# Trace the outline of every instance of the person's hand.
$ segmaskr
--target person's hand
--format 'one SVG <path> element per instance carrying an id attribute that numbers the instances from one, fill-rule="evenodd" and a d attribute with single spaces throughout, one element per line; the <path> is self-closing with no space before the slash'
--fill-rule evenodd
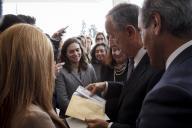
<path id="1" fill-rule="evenodd" d="M 59 30 L 55 32 L 52 36 L 53 39 L 57 40 L 61 40 L 64 33 L 66 33 L 66 29 L 68 26 L 67 27 L 59 29 Z"/>
<path id="2" fill-rule="evenodd" d="M 57 63 L 57 65 L 55 61 L 55 67 L 54 65 L 55 70 L 54 68 L 55 73 L 54 78 L 56 78 L 57 73 L 59 73 L 61 69 L 64 64 L 65 63 Z"/>
<path id="3" fill-rule="evenodd" d="M 93 94 L 99 93 L 104 91 L 106 87 L 106 82 L 97 82 L 99 83 L 94 83 L 90 84 L 87 86 L 86 87 L 87 91 L 88 90 Z"/>
<path id="4" fill-rule="evenodd" d="M 55 71 L 56 73 L 60 72 L 60 70 L 64 64 L 64 62 L 60 63 L 55 64 Z"/>
<path id="5" fill-rule="evenodd" d="M 56 32 L 50 37 L 53 39 L 59 41 L 62 39 L 63 34 L 58 32 Z"/>
<path id="6" fill-rule="evenodd" d="M 87 122 L 88 128 L 107 128 L 109 124 L 109 123 L 104 120 L 98 119 L 85 119 L 86 124 Z"/>

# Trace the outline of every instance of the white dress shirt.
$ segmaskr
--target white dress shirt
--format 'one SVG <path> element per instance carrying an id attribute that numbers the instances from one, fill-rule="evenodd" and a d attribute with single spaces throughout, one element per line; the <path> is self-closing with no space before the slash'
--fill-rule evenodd
<path id="1" fill-rule="evenodd" d="M 178 48 L 172 53 L 171 53 L 166 62 L 166 71 L 170 65 L 177 56 L 187 48 L 192 45 L 192 40 L 191 40 L 189 41 L 186 43 L 185 43 Z"/>

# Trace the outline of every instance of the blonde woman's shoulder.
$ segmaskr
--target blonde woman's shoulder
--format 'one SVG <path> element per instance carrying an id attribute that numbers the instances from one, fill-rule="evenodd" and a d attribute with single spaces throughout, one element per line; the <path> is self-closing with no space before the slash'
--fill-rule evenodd
<path id="1" fill-rule="evenodd" d="M 22 122 L 18 122 L 19 125 L 18 128 L 56 128 L 56 127 L 53 122 L 49 115 L 39 107 L 35 105 L 31 105 L 28 110 L 23 116 L 21 119 Z"/>

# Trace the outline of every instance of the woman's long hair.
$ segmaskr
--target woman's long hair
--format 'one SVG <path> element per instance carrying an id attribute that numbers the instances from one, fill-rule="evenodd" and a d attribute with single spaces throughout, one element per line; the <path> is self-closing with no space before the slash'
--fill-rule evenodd
<path id="1" fill-rule="evenodd" d="M 61 62 L 65 62 L 64 67 L 65 68 L 66 68 L 69 73 L 70 71 L 71 73 L 72 69 L 71 63 L 68 57 L 67 56 L 67 50 L 70 44 L 71 45 L 72 43 L 76 43 L 80 46 L 81 52 L 82 53 L 81 58 L 79 64 L 79 69 L 82 70 L 86 70 L 88 66 L 88 64 L 86 56 L 84 51 L 80 42 L 77 38 L 73 37 L 74 38 L 70 38 L 65 41 L 63 45 L 61 50 L 61 54 L 60 58 Z"/>
<path id="2" fill-rule="evenodd" d="M 54 86 L 53 85 L 54 81 L 53 74 L 54 74 L 53 67 L 53 49 L 51 43 L 43 33 L 35 27 L 30 25 L 24 24 L 17 24 L 5 30 L 0 36 L 0 124 L 2 128 L 12 128 L 13 123 L 17 118 L 17 112 L 25 114 L 27 110 L 30 105 L 34 104 L 38 106 L 43 110 L 48 113 L 54 122 L 61 126 L 65 127 L 63 123 L 52 110 L 53 110 L 52 105 L 52 98 Z"/>
<path id="3" fill-rule="evenodd" d="M 107 55 L 108 55 L 108 51 L 109 49 L 108 45 L 107 45 L 104 43 L 98 43 L 100 44 L 96 44 L 91 51 L 91 63 L 94 64 L 100 64 L 101 62 L 96 58 L 95 54 L 96 52 L 96 48 L 100 46 L 103 46 L 105 49 Z M 102 62 L 104 64 L 107 63 L 105 62 L 107 58 L 105 58 L 104 62 Z"/>

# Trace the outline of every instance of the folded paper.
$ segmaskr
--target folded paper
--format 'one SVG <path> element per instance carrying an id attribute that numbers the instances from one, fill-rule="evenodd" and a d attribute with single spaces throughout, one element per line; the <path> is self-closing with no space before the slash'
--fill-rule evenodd
<path id="1" fill-rule="evenodd" d="M 94 97 L 88 98 L 89 97 L 84 97 L 83 98 L 82 93 L 81 91 L 81 95 L 77 95 L 77 93 L 74 94 L 71 99 L 67 109 L 66 114 L 68 116 L 82 120 L 89 119 L 101 119 L 105 120 L 106 119 L 105 114 L 105 105 L 104 103 L 106 102 L 101 102 L 95 99 L 92 98 Z"/>

